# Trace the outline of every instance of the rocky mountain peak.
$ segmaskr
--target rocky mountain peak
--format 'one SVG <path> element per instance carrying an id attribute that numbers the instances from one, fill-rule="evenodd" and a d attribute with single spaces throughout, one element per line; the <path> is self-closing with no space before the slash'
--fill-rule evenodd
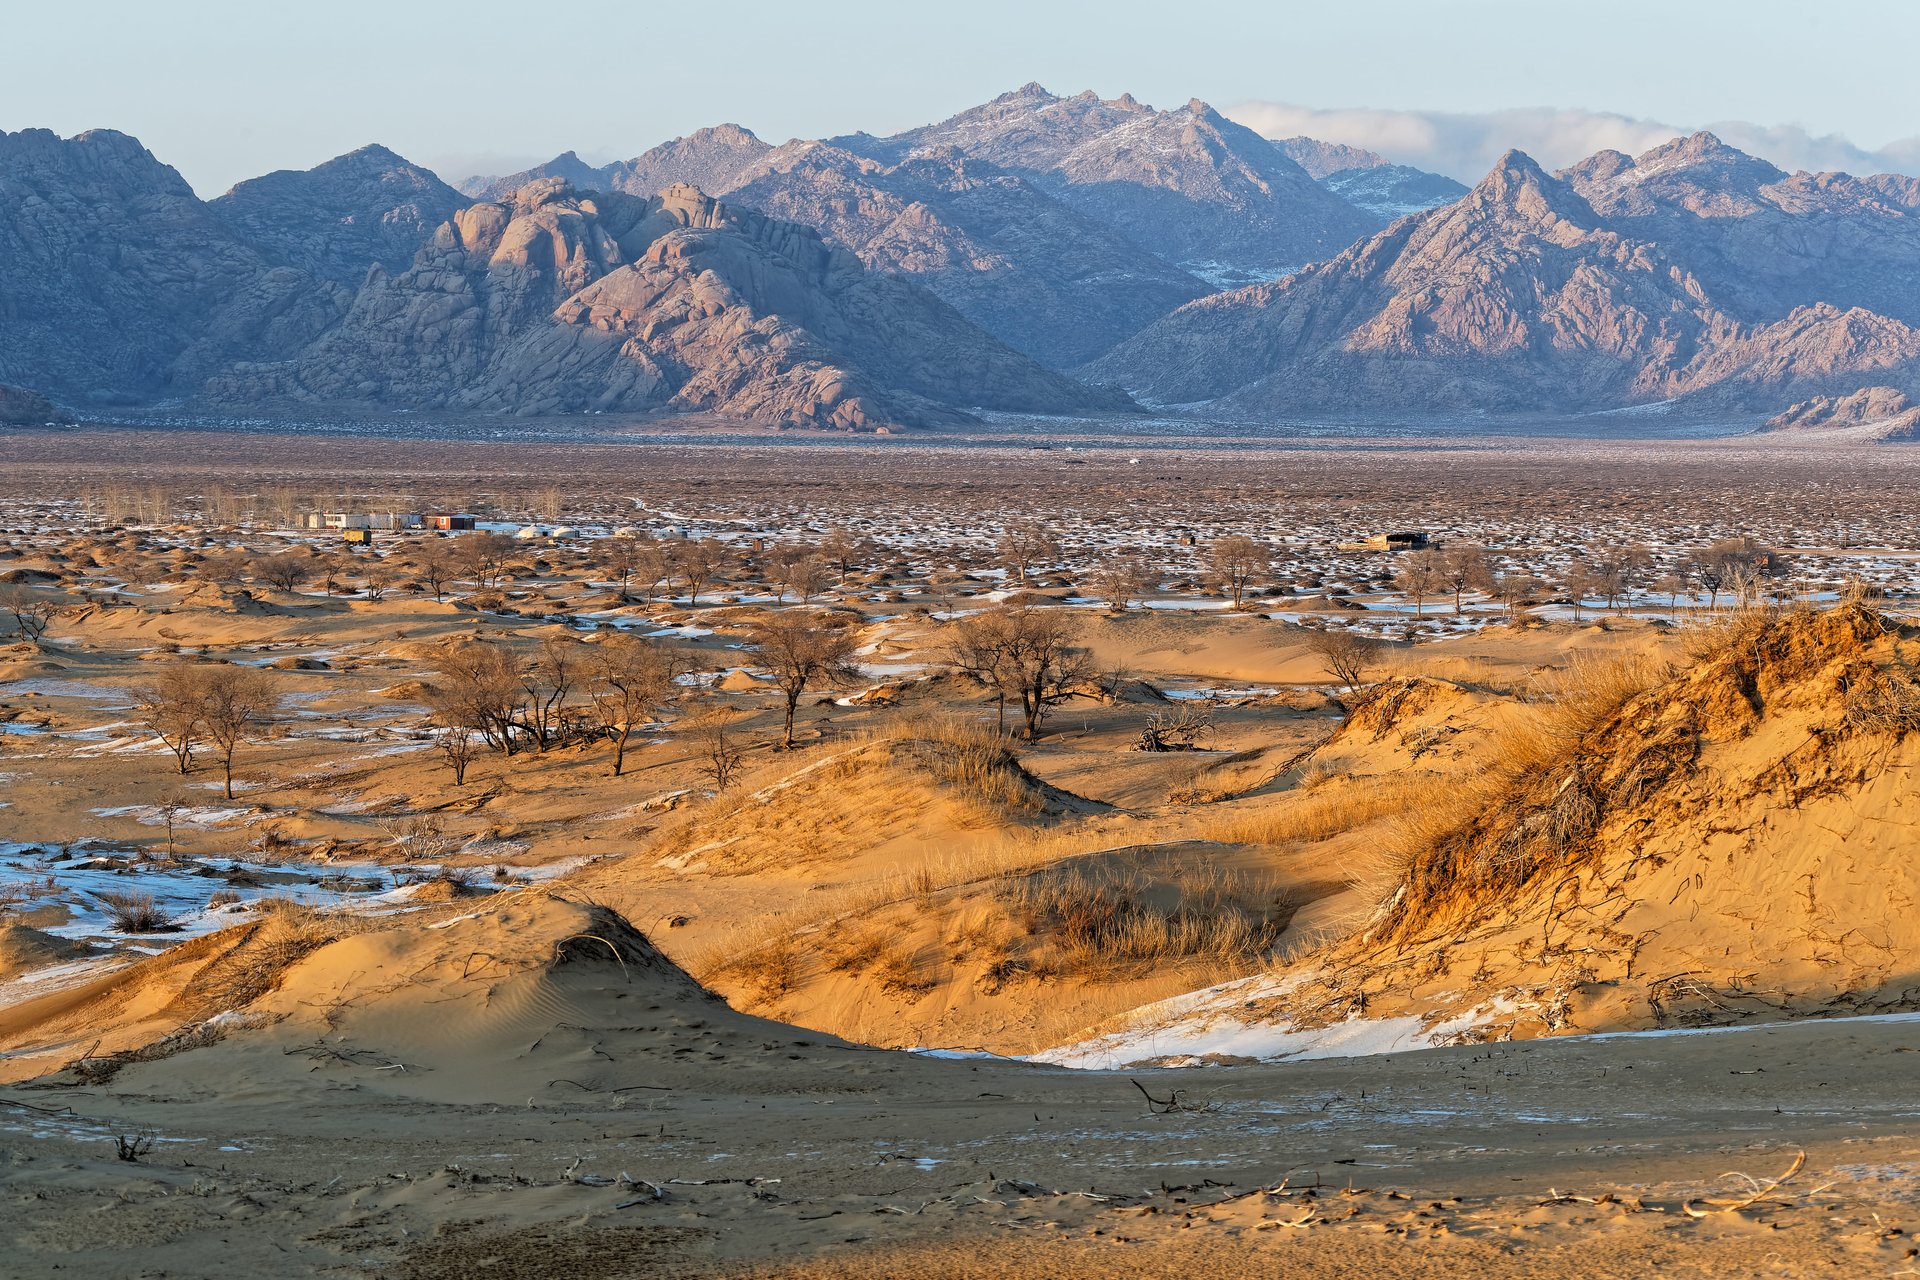
<path id="1" fill-rule="evenodd" d="M 1546 172 L 1529 154 L 1511 148 L 1498 159 L 1488 173 L 1470 191 L 1466 201 L 1478 212 L 1495 210 L 1532 221 L 1551 219 L 1581 222 L 1581 200 L 1569 186 Z"/>
<path id="2" fill-rule="evenodd" d="M 1786 173 L 1770 163 L 1732 147 L 1707 130 L 1683 137 L 1646 151 L 1636 158 L 1634 168 L 1646 178 L 1667 172 L 1684 171 L 1696 177 L 1714 173 L 1755 186 L 1785 178 Z"/>
<path id="3" fill-rule="evenodd" d="M 1384 167 L 1390 163 L 1386 157 L 1365 149 L 1345 144 L 1328 142 L 1304 136 L 1274 140 L 1274 146 L 1305 170 L 1314 180 L 1322 180 L 1332 174 L 1352 169 Z"/>
<path id="4" fill-rule="evenodd" d="M 1055 101 L 1060 100 L 1037 81 L 1031 81 L 1015 89 L 1000 95 L 991 101 L 995 103 L 1011 103 L 1023 101 Z"/>
<path id="5" fill-rule="evenodd" d="M 49 129 L 33 128 L 11 133 L 0 131 L 0 167 L 25 180 L 38 173 L 63 180 L 103 184 L 129 195 L 135 192 L 194 199 L 192 188 L 176 170 L 160 161 L 134 137 L 113 129 L 92 129 L 64 139 Z"/>

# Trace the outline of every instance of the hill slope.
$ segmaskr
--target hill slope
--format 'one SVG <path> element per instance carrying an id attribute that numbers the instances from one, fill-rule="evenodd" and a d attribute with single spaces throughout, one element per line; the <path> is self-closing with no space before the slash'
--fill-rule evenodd
<path id="1" fill-rule="evenodd" d="M 1131 1058 L 1156 1029 L 1162 1045 L 1266 1042 L 1283 1052 L 1312 1052 L 1318 1043 L 1390 1033 L 1409 1045 L 1885 1012 L 1920 1008 L 1912 906 L 1920 897 L 1920 874 L 1908 854 L 1919 815 L 1907 776 L 1920 757 L 1920 633 L 1857 605 L 1743 618 L 1704 641 L 1692 666 L 1646 683 L 1606 680 L 1497 742 L 1480 787 L 1458 786 L 1411 811 L 1390 852 L 1400 869 L 1378 910 L 1355 934 L 1267 978 L 1244 982 L 1150 1013 L 1139 1028 L 1063 1055 Z"/>
<path id="2" fill-rule="evenodd" d="M 1777 170 L 1698 137 L 1654 152 L 1623 168 L 1624 157 L 1598 157 L 1557 177 L 1513 151 L 1461 200 L 1403 220 L 1332 259 L 1286 279 L 1191 303 L 1090 366 L 1087 373 L 1164 403 L 1212 402 L 1215 410 L 1258 419 L 1305 411 L 1580 413 L 1681 399 L 1703 410 L 1777 408 L 1796 395 L 1852 391 L 1869 379 L 1904 387 L 1920 378 L 1920 332 L 1911 325 L 1904 262 L 1920 251 L 1920 224 L 1909 212 L 1861 197 L 1867 185 L 1827 174 L 1781 181 Z M 1785 258 L 1771 246 L 1789 235 L 1806 235 L 1836 264 L 1831 274 Z M 1891 287 L 1878 285 L 1869 264 L 1894 267 Z"/>
<path id="3" fill-rule="evenodd" d="M 652 198 L 579 193 L 555 177 L 522 187 L 509 204 L 475 203 L 441 226 L 406 271 L 390 276 L 377 268 L 338 327 L 294 361 L 240 366 L 208 387 L 216 400 L 357 403 L 520 413 L 699 410 L 785 425 L 855 429 L 961 420 L 968 406 L 1043 412 L 1124 406 L 1041 368 L 997 343 L 929 294 L 901 280 L 866 272 L 850 254 L 829 248 L 809 229 L 721 204 L 684 185 Z"/>

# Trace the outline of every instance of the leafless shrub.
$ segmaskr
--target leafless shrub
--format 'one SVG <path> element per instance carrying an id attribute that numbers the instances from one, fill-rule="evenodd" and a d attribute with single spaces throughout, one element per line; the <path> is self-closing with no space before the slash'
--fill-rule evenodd
<path id="1" fill-rule="evenodd" d="M 11 618 L 19 637 L 37 648 L 44 648 L 44 638 L 62 603 L 59 599 L 19 584 L 0 584 L 0 612 Z"/>
<path id="2" fill-rule="evenodd" d="M 1151 752 L 1193 751 L 1216 732 L 1213 704 L 1207 700 L 1184 700 L 1172 708 L 1154 711 L 1143 728 L 1135 749 Z"/>
<path id="3" fill-rule="evenodd" d="M 148 934 L 174 931 L 178 927 L 173 916 L 166 911 L 151 894 L 100 893 L 99 898 L 107 906 L 111 929 L 126 934 Z"/>
<path id="4" fill-rule="evenodd" d="M 703 721 L 696 730 L 701 774 L 711 782 L 716 792 L 725 792 L 737 782 L 745 763 L 745 752 L 736 741 L 728 736 L 728 725 L 726 716 L 716 714 Z"/>
<path id="5" fill-rule="evenodd" d="M 1314 633 L 1308 641 L 1308 648 L 1320 658 L 1328 673 L 1337 679 L 1350 692 L 1357 691 L 1364 685 L 1380 654 L 1378 641 L 1352 632 L 1328 630 Z"/>
<path id="6" fill-rule="evenodd" d="M 155 1137 L 150 1134 L 129 1135 L 125 1134 L 114 1134 L 114 1139 L 117 1158 L 124 1162 L 136 1163 L 153 1148 Z"/>
<path id="7" fill-rule="evenodd" d="M 393 819 L 383 824 L 404 861 L 437 863 L 451 855 L 462 844 L 459 838 L 448 833 L 437 815 L 423 814 Z"/>

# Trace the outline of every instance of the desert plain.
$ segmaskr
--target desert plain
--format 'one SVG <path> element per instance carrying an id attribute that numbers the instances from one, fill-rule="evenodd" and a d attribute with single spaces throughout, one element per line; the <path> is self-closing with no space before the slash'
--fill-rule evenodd
<path id="1" fill-rule="evenodd" d="M 1881 450 L 1694 441 L 1079 438 L 1039 430 L 945 441 L 424 439 L 72 427 L 0 434 L 0 1270 L 9 1275 L 624 1276 L 1411 1276 L 1918 1275 L 1920 980 L 1914 949 L 1918 462 Z M 374 529 L 360 546 L 308 518 L 383 511 L 464 513 L 474 529 Z"/>

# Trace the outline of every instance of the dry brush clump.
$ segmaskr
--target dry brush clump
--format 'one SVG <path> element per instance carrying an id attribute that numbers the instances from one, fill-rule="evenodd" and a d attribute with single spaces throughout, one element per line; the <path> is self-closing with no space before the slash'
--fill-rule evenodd
<path id="1" fill-rule="evenodd" d="M 178 926 L 173 915 L 160 904 L 152 894 L 124 893 L 103 893 L 98 896 L 107 908 L 111 927 L 114 931 L 125 934 L 148 934 L 174 931 Z"/>
<path id="2" fill-rule="evenodd" d="M 1547 874 L 1576 866 L 1596 852 L 1596 836 L 1610 816 L 1641 806 L 1695 772 L 1705 743 L 1749 735 L 1774 704 L 1802 705 L 1820 726 L 1811 740 L 1825 749 L 1848 731 L 1907 733 L 1920 726 L 1920 692 L 1903 660 L 1877 661 L 1870 648 L 1894 629 L 1888 619 L 1851 601 L 1827 611 L 1747 609 L 1694 638 L 1691 666 L 1682 672 L 1645 657 L 1575 663 L 1542 684 L 1535 715 L 1516 720 L 1498 740 L 1496 763 L 1478 786 L 1449 789 L 1403 819 L 1393 855 L 1401 869 L 1394 889 L 1373 922 L 1374 937 L 1404 937 L 1428 925 L 1508 899 Z"/>
<path id="3" fill-rule="evenodd" d="M 1258 963 L 1272 953 L 1294 910 L 1276 886 L 1245 874 L 1206 867 L 1176 870 L 1168 880 L 1155 881 L 1137 869 L 1094 863 L 1050 868 L 1001 883 L 993 897 L 1011 920 L 1029 955 L 1029 967 L 1082 974 L 1160 963 Z"/>
<path id="4" fill-rule="evenodd" d="M 176 997 L 176 1005 L 190 1018 L 206 1018 L 222 1012 L 242 1010 L 278 987 L 288 970 L 311 953 L 339 939 L 377 927 L 373 921 L 348 912 L 323 910 L 284 899 L 268 898 L 253 904 L 260 917 L 226 940 L 224 950 L 198 972 Z"/>
<path id="5" fill-rule="evenodd" d="M 885 731 L 880 740 L 890 745 L 892 758 L 954 790 L 965 800 L 991 808 L 1029 814 L 1043 813 L 1049 806 L 1048 790 L 1021 765 L 1010 736 L 958 720 L 936 718 L 917 721 Z"/>

